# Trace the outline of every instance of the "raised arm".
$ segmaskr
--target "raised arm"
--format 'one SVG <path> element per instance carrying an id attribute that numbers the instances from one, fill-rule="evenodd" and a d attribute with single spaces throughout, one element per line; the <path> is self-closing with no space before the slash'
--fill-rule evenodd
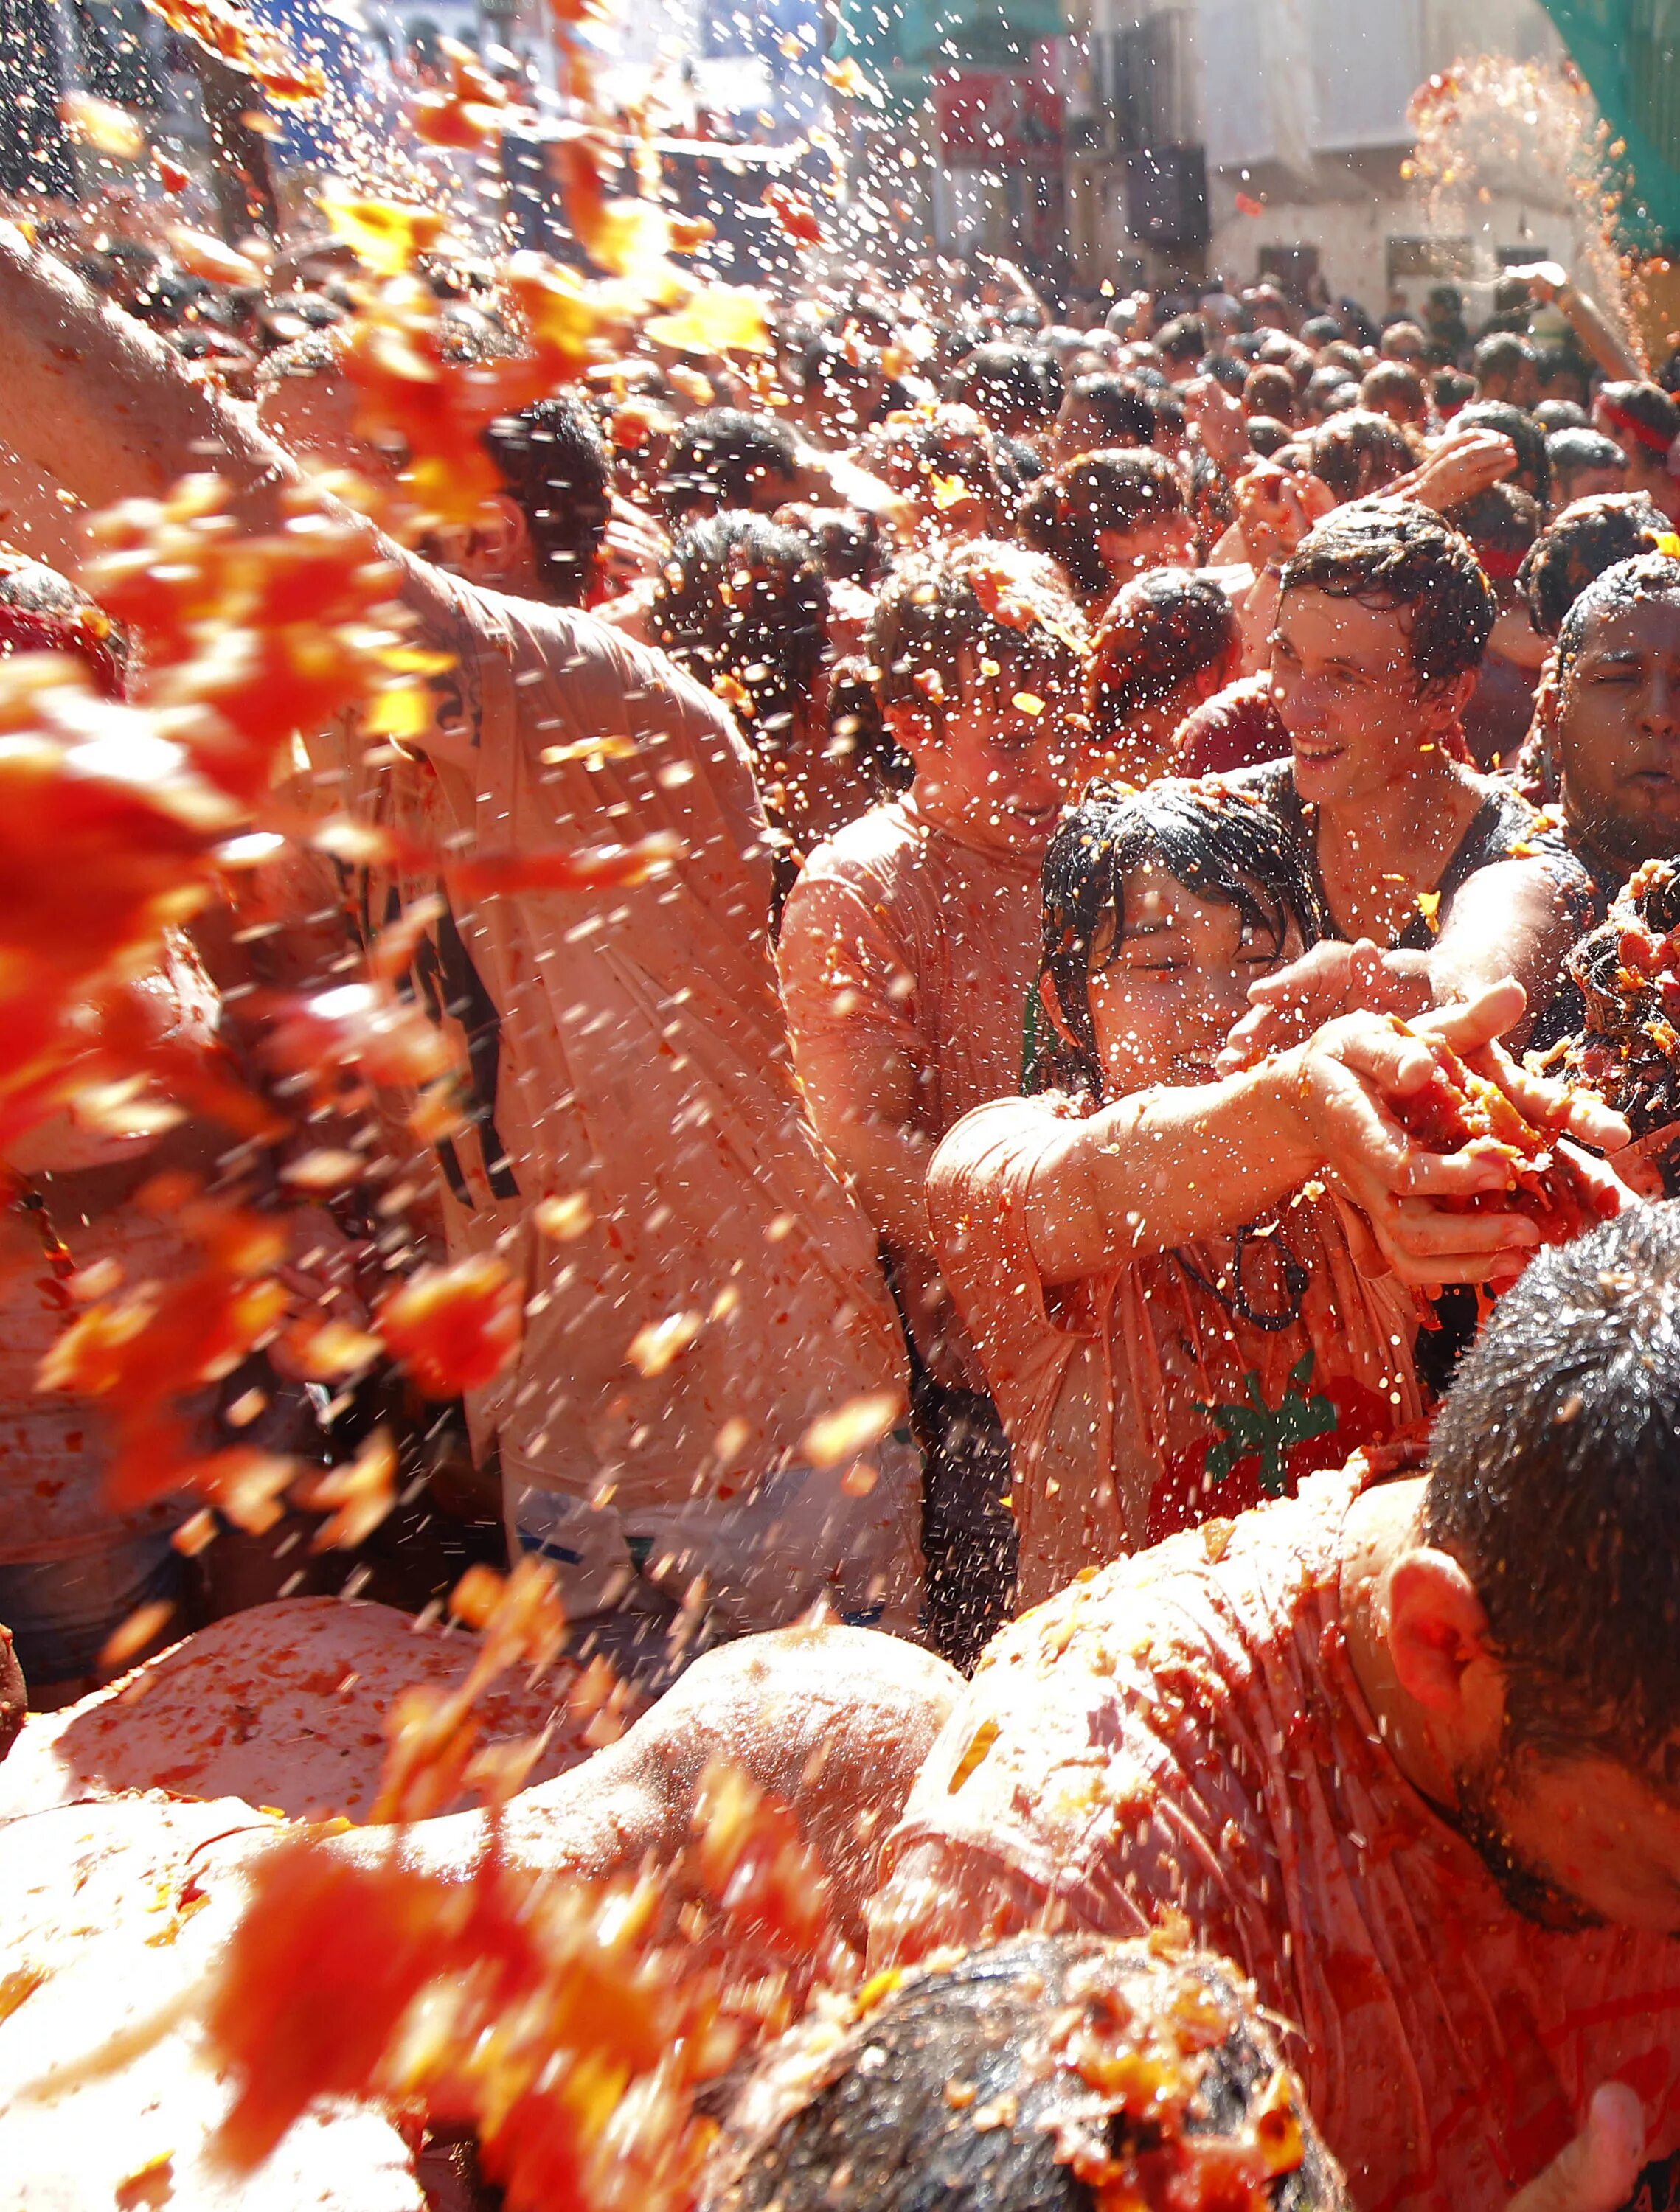
<path id="1" fill-rule="evenodd" d="M 1141 1091 L 1082 1121 L 1073 1121 L 1033 1174 L 1026 1219 L 1035 1264 L 1047 1283 L 1102 1273 L 1141 1253 L 1164 1250 L 1258 1219 L 1325 1170 L 1366 1213 L 1389 1265 L 1405 1279 L 1422 1283 L 1487 1280 L 1510 1270 L 1536 1239 L 1532 1224 L 1506 1212 L 1449 1213 L 1430 1201 L 1507 1187 L 1503 1164 L 1468 1153 L 1446 1156 L 1424 1151 L 1401 1127 L 1389 1104 L 1423 1087 L 1436 1064 L 1425 1045 L 1376 1018 L 1355 1015 L 1330 1023 L 1306 1042 L 1218 1085 Z M 1520 994 L 1508 985 L 1430 1018 L 1431 1028 L 1459 1051 L 1474 1052 L 1492 1040 L 1521 1011 Z"/>

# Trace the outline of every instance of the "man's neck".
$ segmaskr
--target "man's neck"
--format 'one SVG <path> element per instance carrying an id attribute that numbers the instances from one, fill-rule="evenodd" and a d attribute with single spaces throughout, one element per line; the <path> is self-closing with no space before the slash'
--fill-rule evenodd
<path id="1" fill-rule="evenodd" d="M 1350 1664 L 1385 1747 L 1407 1782 L 1437 1807 L 1450 1808 L 1457 1797 L 1451 1773 L 1435 1749 L 1427 1713 L 1397 1680 L 1389 1645 L 1388 1572 L 1400 1555 L 1416 1546 L 1424 1477 L 1375 1485 L 1360 1494 L 1348 1512 L 1340 1579 L 1340 1612 Z"/>

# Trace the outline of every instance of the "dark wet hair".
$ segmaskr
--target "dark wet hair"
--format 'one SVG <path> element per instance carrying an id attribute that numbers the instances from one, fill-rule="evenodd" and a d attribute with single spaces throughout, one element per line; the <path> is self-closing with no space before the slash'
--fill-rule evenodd
<path id="1" fill-rule="evenodd" d="M 1543 635 L 1555 637 L 1571 606 L 1592 581 L 1612 568 L 1657 550 L 1658 540 L 1670 530 L 1667 520 L 1644 493 L 1598 494 L 1570 504 L 1543 532 L 1524 562 L 1517 580 L 1528 604 L 1532 626 Z"/>
<path id="2" fill-rule="evenodd" d="M 1399 501 L 1360 502 L 1340 508 L 1320 522 L 1300 542 L 1282 571 L 1281 592 L 1308 588 L 1378 608 L 1411 608 L 1409 639 L 1414 669 L 1423 685 L 1445 684 L 1480 664 L 1498 611 L 1494 595 L 1467 541 L 1440 518 L 1416 503 Z"/>
<path id="3" fill-rule="evenodd" d="M 1057 410 L 1062 395 L 1060 372 L 1050 356 L 1026 347 L 1002 343 L 990 343 L 977 347 L 945 377 L 941 395 L 946 400 L 970 405 L 995 429 L 993 414 L 1023 412 L 1047 427 Z"/>
<path id="4" fill-rule="evenodd" d="M 88 593 L 48 564 L 0 550 L 0 660 L 17 653 L 61 652 L 78 658 L 101 696 L 119 698 L 125 690 L 130 653 L 126 635 Z"/>
<path id="5" fill-rule="evenodd" d="M 1590 428 L 1571 427 L 1549 432 L 1547 436 L 1548 461 L 1561 496 L 1567 494 L 1567 479 L 1584 471 L 1624 467 L 1627 456 L 1614 441 Z"/>
<path id="6" fill-rule="evenodd" d="M 1262 362 L 1251 368 L 1245 379 L 1242 396 L 1245 407 L 1251 419 L 1255 415 L 1269 416 L 1282 420 L 1293 413 L 1296 393 L 1294 381 L 1287 369 L 1279 363 Z"/>
<path id="7" fill-rule="evenodd" d="M 1560 430 L 1591 428 L 1590 418 L 1586 410 L 1573 401 L 1549 399 L 1541 401 L 1531 411 L 1534 421 L 1549 438 Z"/>
<path id="8" fill-rule="evenodd" d="M 496 418 L 484 431 L 484 441 L 508 493 L 524 516 L 537 556 L 545 596 L 559 605 L 581 605 L 593 579 L 595 562 L 611 512 L 610 467 L 599 432 L 587 410 L 576 399 L 563 394 L 538 402 L 514 415 Z"/>
<path id="9" fill-rule="evenodd" d="M 1101 1067 L 1089 997 L 1089 978 L 1111 966 L 1125 940 L 1125 880 L 1147 862 L 1156 862 L 1196 897 L 1238 908 L 1245 925 L 1264 934 L 1281 954 L 1293 921 L 1306 950 L 1327 933 L 1328 922 L 1298 842 L 1275 812 L 1251 793 L 1212 777 L 1192 781 L 1166 778 L 1140 789 L 1099 781 L 1092 785 L 1052 838 L 1043 865 L 1041 976 L 1051 983 L 1074 1043 L 1044 1054 L 1028 1073 L 1029 1090 L 1101 1093 Z"/>
<path id="10" fill-rule="evenodd" d="M 1156 331 L 1152 343 L 1167 362 L 1176 364 L 1201 360 L 1208 351 L 1207 329 L 1199 315 L 1186 313 L 1174 318 Z"/>
<path id="11" fill-rule="evenodd" d="M 873 580 L 880 565 L 880 532 L 875 520 L 850 508 L 791 504 L 778 510 L 773 519 L 782 526 L 793 530 L 811 542 L 830 581 L 846 580 L 866 584 Z"/>
<path id="12" fill-rule="evenodd" d="M 1184 480 L 1171 459 L 1147 447 L 1093 451 L 1044 477 L 1028 491 L 1018 512 L 1018 529 L 1026 544 L 1055 559 L 1066 571 L 1078 592 L 1088 597 L 1106 596 L 1112 581 L 1098 546 L 1099 532 L 1133 530 L 1152 520 L 1189 512 Z"/>
<path id="13" fill-rule="evenodd" d="M 1665 451 L 1680 432 L 1680 404 L 1660 386 L 1646 381 L 1624 380 L 1606 383 L 1598 389 L 1598 399 L 1612 415 L 1620 414 L 1649 434 L 1645 441 L 1634 440 L 1635 445 L 1644 445 L 1646 459 L 1650 459 Z"/>
<path id="14" fill-rule="evenodd" d="M 1055 568 L 1042 557 L 1001 541 L 979 539 L 901 561 L 878 594 L 867 637 L 882 705 L 910 705 L 937 726 L 942 719 L 940 684 L 952 699 L 988 658 L 1007 672 L 1010 682 L 1047 700 L 1079 694 L 1088 640 L 1085 619 Z"/>
<path id="15" fill-rule="evenodd" d="M 1250 448 L 1264 458 L 1274 458 L 1292 443 L 1294 433 L 1288 424 L 1276 418 L 1262 415 L 1249 417 L 1246 426 L 1246 434 Z"/>
<path id="16" fill-rule="evenodd" d="M 1491 580 L 1513 582 L 1519 574 L 1522 562 L 1541 530 L 1541 515 L 1537 502 L 1519 485 L 1501 480 L 1446 512 L 1442 519 L 1471 544 L 1483 568 Z"/>
<path id="17" fill-rule="evenodd" d="M 702 410 L 687 419 L 672 444 L 660 494 L 668 515 L 678 520 L 702 504 L 725 510 L 750 507 L 760 484 L 767 480 L 791 489 L 797 478 L 797 444 L 792 430 L 783 423 L 737 409 L 721 407 Z"/>
<path id="18" fill-rule="evenodd" d="M 1537 368 L 1538 357 L 1534 348 L 1523 337 L 1513 332 L 1499 331 L 1483 337 L 1474 348 L 1471 361 L 1473 373 L 1480 386 L 1492 375 L 1507 380 L 1519 374 L 1525 365 Z"/>
<path id="19" fill-rule="evenodd" d="M 1308 432 L 1305 439 L 1311 471 L 1324 483 L 1338 501 L 1344 502 L 1373 496 L 1387 484 L 1409 473 L 1416 465 L 1417 455 L 1403 429 L 1387 417 L 1355 405 L 1340 412 Z"/>
<path id="20" fill-rule="evenodd" d="M 1096 631 L 1087 683 L 1087 706 L 1097 738 L 1118 732 L 1136 714 L 1170 696 L 1192 678 L 1227 659 L 1241 635 L 1232 599 L 1209 575 L 1181 568 L 1164 568 L 1141 575 L 1121 587 Z"/>
<path id="21" fill-rule="evenodd" d="M 1454 419 L 1454 428 L 1484 427 L 1506 435 L 1516 447 L 1518 458 L 1517 477 L 1543 504 L 1549 497 L 1550 475 L 1544 434 L 1526 410 L 1503 401 L 1478 400 L 1462 410 Z"/>
<path id="22" fill-rule="evenodd" d="M 1229 1966 L 1202 1954 L 1170 1952 L 1152 1940 L 1035 1933 L 910 1974 L 831 2043 L 798 2030 L 769 2058 L 740 2100 L 700 2200 L 708 2212 L 1087 2212 L 1121 2197 L 1140 2212 L 1217 2211 L 1239 2197 L 1266 2212 L 1348 2212 L 1349 2199 L 1254 1995 Z M 1231 2150 L 1275 2131 L 1263 2113 L 1281 2102 L 1285 2148 L 1271 2172 L 1233 2183 Z M 1112 2196 L 1080 2178 L 1074 2166 L 1112 2173 Z M 1197 2145 L 1215 2162 L 1198 2191 Z"/>
<path id="23" fill-rule="evenodd" d="M 682 532 L 657 581 L 651 611 L 652 629 L 660 643 L 707 689 L 728 678 L 746 694 L 746 705 L 733 698 L 749 739 L 760 748 L 786 726 L 811 686 L 827 652 L 828 592 L 820 563 L 809 539 L 754 514 L 737 510 L 696 522 Z"/>
<path id="24" fill-rule="evenodd" d="M 1078 378 L 1071 386 L 1068 396 L 1074 403 L 1094 414 L 1102 426 L 1104 447 L 1149 447 L 1154 435 L 1155 416 L 1140 386 L 1121 375 L 1098 374 Z"/>
<path id="25" fill-rule="evenodd" d="M 1416 369 L 1405 362 L 1396 360 L 1379 361 L 1366 374 L 1360 387 L 1360 407 L 1372 411 L 1381 411 L 1377 403 L 1385 398 L 1403 403 L 1409 412 L 1421 418 L 1427 417 L 1428 397 L 1423 380 Z"/>
<path id="26" fill-rule="evenodd" d="M 1423 1540 L 1457 1557 L 1474 1582 L 1507 1681 L 1506 1747 L 1557 1753 L 1594 1751 L 1641 1766 L 1680 1730 L 1680 1208 L 1666 1203 L 1634 1207 L 1568 1243 L 1543 1250 L 1494 1308 L 1435 1417 L 1421 1519 Z"/>
<path id="27" fill-rule="evenodd" d="M 1602 573 L 1579 594 L 1563 620 L 1558 633 L 1557 680 L 1561 688 L 1583 647 L 1594 623 L 1629 611 L 1643 599 L 1680 596 L 1680 560 L 1654 550 L 1622 562 Z"/>
<path id="28" fill-rule="evenodd" d="M 1462 413 L 1463 407 L 1472 400 L 1476 388 L 1474 380 L 1464 372 L 1453 368 L 1441 368 L 1434 372 L 1430 384 L 1436 410 L 1443 415 L 1455 407 Z"/>

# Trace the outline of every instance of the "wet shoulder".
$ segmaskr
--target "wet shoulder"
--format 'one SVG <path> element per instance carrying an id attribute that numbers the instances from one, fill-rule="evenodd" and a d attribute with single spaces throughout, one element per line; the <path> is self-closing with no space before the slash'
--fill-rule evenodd
<path id="1" fill-rule="evenodd" d="M 843 884 L 873 896 L 890 894 L 924 869 L 926 836 L 902 799 L 892 799 L 873 806 L 813 849 L 800 873 L 800 884 Z M 798 898 L 799 884 L 792 896 Z"/>

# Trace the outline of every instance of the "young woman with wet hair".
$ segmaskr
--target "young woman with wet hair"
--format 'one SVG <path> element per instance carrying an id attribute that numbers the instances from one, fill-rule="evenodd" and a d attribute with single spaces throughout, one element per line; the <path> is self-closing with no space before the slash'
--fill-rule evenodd
<path id="1" fill-rule="evenodd" d="M 1041 1000 L 1025 1096 L 980 1106 L 944 1138 L 928 1175 L 928 1202 L 944 1280 L 976 1345 L 1009 1437 L 1022 1602 L 1036 1602 L 1086 1567 L 1275 1492 L 1417 1416 L 1409 1281 L 1481 1280 L 1513 1273 L 1531 1235 L 1504 1216 L 1447 1213 L 1422 1194 L 1492 1186 L 1486 1163 L 1422 1154 L 1401 1134 L 1386 1103 L 1421 1078 L 1401 1064 L 1421 1048 L 1379 1017 L 1351 1015 L 1238 1078 L 1216 1079 L 1216 1055 L 1253 982 L 1296 957 L 1324 927 L 1318 892 L 1284 825 L 1266 808 L 1225 784 L 1166 780 L 1139 793 L 1097 784 L 1058 831 L 1044 860 Z M 1487 1018 L 1488 1000 L 1437 1018 L 1449 1034 Z M 1367 1225 L 1324 1190 L 1330 1176 Z"/>

